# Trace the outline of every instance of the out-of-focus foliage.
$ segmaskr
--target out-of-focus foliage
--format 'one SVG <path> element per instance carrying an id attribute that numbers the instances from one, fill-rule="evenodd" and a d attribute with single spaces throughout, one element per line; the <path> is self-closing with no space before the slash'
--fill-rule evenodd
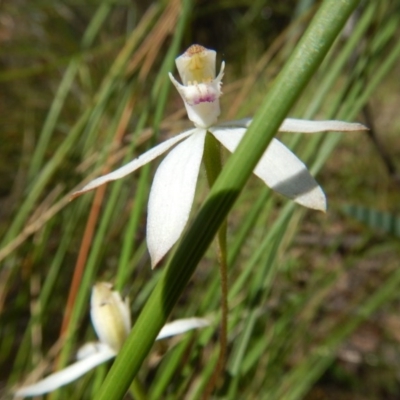
<path id="1" fill-rule="evenodd" d="M 189 127 L 178 95 L 172 91 L 166 72 L 174 70 L 173 58 L 194 42 L 215 49 L 227 65 L 223 89 L 221 120 L 252 115 L 319 6 L 312 1 L 197 1 L 182 14 L 181 1 L 135 2 L 15 1 L 2 2 L 0 17 L 0 249 L 0 396 L 8 397 L 13 387 L 39 378 L 71 361 L 79 345 L 94 338 L 89 322 L 89 294 L 94 281 L 109 280 L 132 299 L 133 320 L 138 315 L 161 273 L 151 270 L 144 240 L 147 197 L 154 165 L 73 202 L 69 202 L 70 193 L 86 181 L 142 153 L 148 147 Z M 282 137 L 313 170 L 326 191 L 330 207 L 326 216 L 302 210 L 263 188 L 255 178 L 249 181 L 228 220 L 230 297 L 229 358 L 220 395 L 227 398 L 310 399 L 365 399 L 398 398 L 400 369 L 398 240 L 376 234 L 338 212 L 343 203 L 354 203 L 398 215 L 399 190 L 395 179 L 400 151 L 397 138 L 400 127 L 399 37 L 400 9 L 393 1 L 363 1 L 290 115 L 304 118 L 357 120 L 374 126 L 374 135 L 352 134 L 339 143 L 339 134 Z M 172 399 L 199 398 L 214 367 L 218 349 L 214 328 L 156 345 L 126 398 Z M 211 247 L 174 312 L 174 317 L 211 315 L 218 321 L 220 291 L 216 253 Z M 106 365 L 56 393 L 55 398 L 93 398 L 108 371 Z M 200 179 L 195 208 L 201 203 L 207 190 L 205 179 Z"/>
<path id="2" fill-rule="evenodd" d="M 368 208 L 360 206 L 352 205 L 348 205 L 343 208 L 345 213 L 363 223 L 373 229 L 378 231 L 388 233 L 400 238 L 400 218 L 390 213 L 380 211 L 372 208 Z"/>

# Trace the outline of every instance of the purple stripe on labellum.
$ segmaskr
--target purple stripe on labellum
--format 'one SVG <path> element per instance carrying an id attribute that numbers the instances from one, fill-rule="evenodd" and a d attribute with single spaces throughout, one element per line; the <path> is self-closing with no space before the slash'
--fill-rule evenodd
<path id="1" fill-rule="evenodd" d="M 220 95 L 220 91 L 218 86 L 208 83 L 209 84 L 203 83 L 198 83 L 190 85 L 184 88 L 183 94 L 185 101 L 189 106 L 193 106 L 197 105 L 201 103 L 212 103 L 218 99 Z"/>
<path id="2" fill-rule="evenodd" d="M 199 104 L 205 102 L 209 102 L 211 103 L 215 101 L 217 97 L 216 96 L 215 94 L 208 93 L 206 94 L 199 97 L 201 98 L 196 99 L 193 101 L 193 105 Z"/>

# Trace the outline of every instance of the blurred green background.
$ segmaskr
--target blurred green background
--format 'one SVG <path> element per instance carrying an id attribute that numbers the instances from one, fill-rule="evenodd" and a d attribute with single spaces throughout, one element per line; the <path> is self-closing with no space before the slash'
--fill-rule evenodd
<path id="1" fill-rule="evenodd" d="M 151 271 L 145 240 L 146 205 L 151 177 L 158 161 L 99 192 L 69 202 L 69 194 L 97 175 L 138 155 L 152 145 L 189 127 L 179 96 L 172 90 L 166 72 L 177 74 L 172 60 L 194 42 L 215 50 L 226 63 L 223 91 L 221 121 L 253 115 L 273 80 L 282 67 L 319 6 L 319 1 L 192 1 L 185 9 L 179 1 L 36 1 L 17 0 L 0 2 L 0 338 L 0 397 L 11 398 L 10 391 L 31 376 L 31 382 L 71 361 L 80 344 L 95 337 L 89 321 L 89 293 L 94 281 L 108 280 L 132 300 L 132 314 L 135 319 L 158 279 L 160 270 Z M 397 2 L 364 0 L 360 4 L 290 115 L 313 119 L 340 119 L 362 122 L 371 128 L 369 133 L 301 135 L 279 135 L 309 166 L 328 197 L 328 214 L 304 210 L 268 190 L 254 177 L 249 181 L 228 219 L 230 299 L 229 355 L 224 380 L 214 398 L 275 399 L 396 399 L 400 397 L 400 190 L 399 158 L 400 100 L 400 6 Z M 218 352 L 216 327 L 156 345 L 126 398 L 161 399 L 199 398 L 213 367 Z M 174 317 L 201 315 L 218 317 L 220 294 L 215 245 L 204 258 L 174 312 Z M 54 394 L 50 398 L 92 398 L 106 374 L 107 364 Z M 200 205 L 208 190 L 203 170 L 198 186 L 195 209 Z"/>

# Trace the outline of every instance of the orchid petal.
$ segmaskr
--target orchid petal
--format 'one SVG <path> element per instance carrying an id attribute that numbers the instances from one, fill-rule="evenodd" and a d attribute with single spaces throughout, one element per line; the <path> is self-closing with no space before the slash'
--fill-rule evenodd
<path id="1" fill-rule="evenodd" d="M 256 175 L 264 181 L 270 188 L 304 206 L 309 208 L 326 211 L 326 201 L 324 193 L 312 176 L 311 176 L 306 167 L 288 148 L 276 139 L 272 139 L 270 143 L 253 172 Z M 233 152 L 246 132 L 246 128 L 235 128 L 237 129 L 215 127 L 209 129 L 212 133 L 229 151 Z"/>
<path id="2" fill-rule="evenodd" d="M 360 131 L 368 130 L 368 128 L 359 123 L 351 123 L 343 121 L 330 120 L 322 121 L 315 121 L 302 119 L 287 118 L 283 122 L 278 130 L 279 132 L 310 133 L 333 131 L 337 132 Z M 218 127 L 245 128 L 249 127 L 252 120 L 251 118 L 244 118 L 244 119 L 225 122 L 218 124 Z"/>
<path id="3" fill-rule="evenodd" d="M 195 189 L 203 153 L 206 130 L 197 128 L 197 132 L 175 147 L 164 159 L 159 166 L 154 177 L 149 198 L 148 207 L 147 234 L 147 242 L 153 267 L 159 262 L 179 238 L 188 220 L 194 197 Z"/>
<path id="4" fill-rule="evenodd" d="M 156 340 L 160 340 L 168 337 L 178 335 L 194 329 L 210 326 L 210 321 L 206 319 L 202 318 L 188 318 L 186 319 L 179 319 L 167 324 L 162 328 L 157 337 Z"/>
<path id="5" fill-rule="evenodd" d="M 109 283 L 103 282 L 99 282 L 92 288 L 91 303 L 91 319 L 95 330 L 101 342 L 106 344 L 115 351 L 119 351 L 127 337 L 131 328 L 131 322 L 129 306 L 127 300 L 123 301 L 119 292 L 111 290 L 113 286 Z"/>
<path id="6" fill-rule="evenodd" d="M 71 198 L 74 198 L 84 193 L 92 190 L 108 182 L 122 178 L 148 163 L 164 153 L 177 143 L 194 133 L 196 129 L 191 129 L 191 130 L 184 132 L 161 143 L 120 168 L 108 174 L 95 179 L 89 183 L 80 190 L 72 194 Z"/>
<path id="7" fill-rule="evenodd" d="M 299 119 L 288 118 L 284 120 L 279 129 L 279 132 L 289 132 L 310 133 L 325 132 L 330 131 L 339 132 L 356 131 L 360 131 L 369 130 L 365 126 L 359 123 L 351 123 L 343 121 L 332 120 L 322 121 L 315 121 Z"/>
<path id="8" fill-rule="evenodd" d="M 116 353 L 106 345 L 98 343 L 98 352 L 87 357 L 69 366 L 62 370 L 48 376 L 35 384 L 20 388 L 15 392 L 15 396 L 17 397 L 38 396 L 50 392 L 75 380 L 83 375 L 90 370 L 99 365 L 116 356 Z"/>
<path id="9" fill-rule="evenodd" d="M 101 346 L 105 345 L 99 342 L 88 342 L 84 344 L 78 349 L 78 350 L 76 354 L 76 359 L 78 360 L 82 360 L 89 357 L 93 354 L 97 353 L 99 350 L 99 345 Z"/>

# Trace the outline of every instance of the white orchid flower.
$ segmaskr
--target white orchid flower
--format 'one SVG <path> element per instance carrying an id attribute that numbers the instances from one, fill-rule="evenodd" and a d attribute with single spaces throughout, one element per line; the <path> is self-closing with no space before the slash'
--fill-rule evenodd
<path id="1" fill-rule="evenodd" d="M 28 386 L 22 387 L 15 392 L 15 397 L 28 397 L 41 395 L 55 390 L 77 379 L 93 368 L 115 357 L 129 334 L 131 327 L 131 322 L 129 306 L 127 299 L 123 301 L 119 293 L 111 290 L 112 285 L 108 283 L 98 283 L 93 288 L 91 298 L 91 317 L 92 323 L 99 339 L 99 342 L 85 344 L 78 351 L 77 357 L 78 361 L 62 370 L 52 374 L 37 383 Z M 160 340 L 172 336 L 178 335 L 191 330 L 208 326 L 210 323 L 207 319 L 199 318 L 189 318 L 187 319 L 180 319 L 167 324 L 162 328 L 155 340 Z"/>
<path id="2" fill-rule="evenodd" d="M 156 172 L 151 189 L 148 207 L 147 234 L 147 243 L 153 267 L 160 261 L 180 237 L 188 220 L 194 197 L 196 184 L 202 159 L 206 134 L 211 134 L 225 147 L 233 153 L 243 137 L 252 119 L 233 121 L 216 125 L 220 111 L 219 98 L 222 94 L 221 89 L 224 66 L 224 62 L 217 77 L 215 69 L 216 52 L 197 45 L 192 45 L 185 53 L 176 59 L 176 65 L 182 80 L 182 85 L 169 73 L 170 79 L 177 89 L 183 100 L 190 120 L 194 123 L 195 127 L 163 142 L 117 170 L 94 180 L 72 196 L 75 197 L 108 182 L 122 178 L 153 160 L 175 146 L 160 164 Z M 284 145 L 276 139 L 273 139 L 253 172 L 268 186 L 277 192 L 308 208 L 325 211 L 326 207 L 325 195 L 304 164 Z M 297 132 L 310 133 L 328 131 L 358 131 L 366 129 L 362 124 L 337 121 L 313 121 L 294 119 L 286 119 L 279 128 L 279 132 Z"/>

